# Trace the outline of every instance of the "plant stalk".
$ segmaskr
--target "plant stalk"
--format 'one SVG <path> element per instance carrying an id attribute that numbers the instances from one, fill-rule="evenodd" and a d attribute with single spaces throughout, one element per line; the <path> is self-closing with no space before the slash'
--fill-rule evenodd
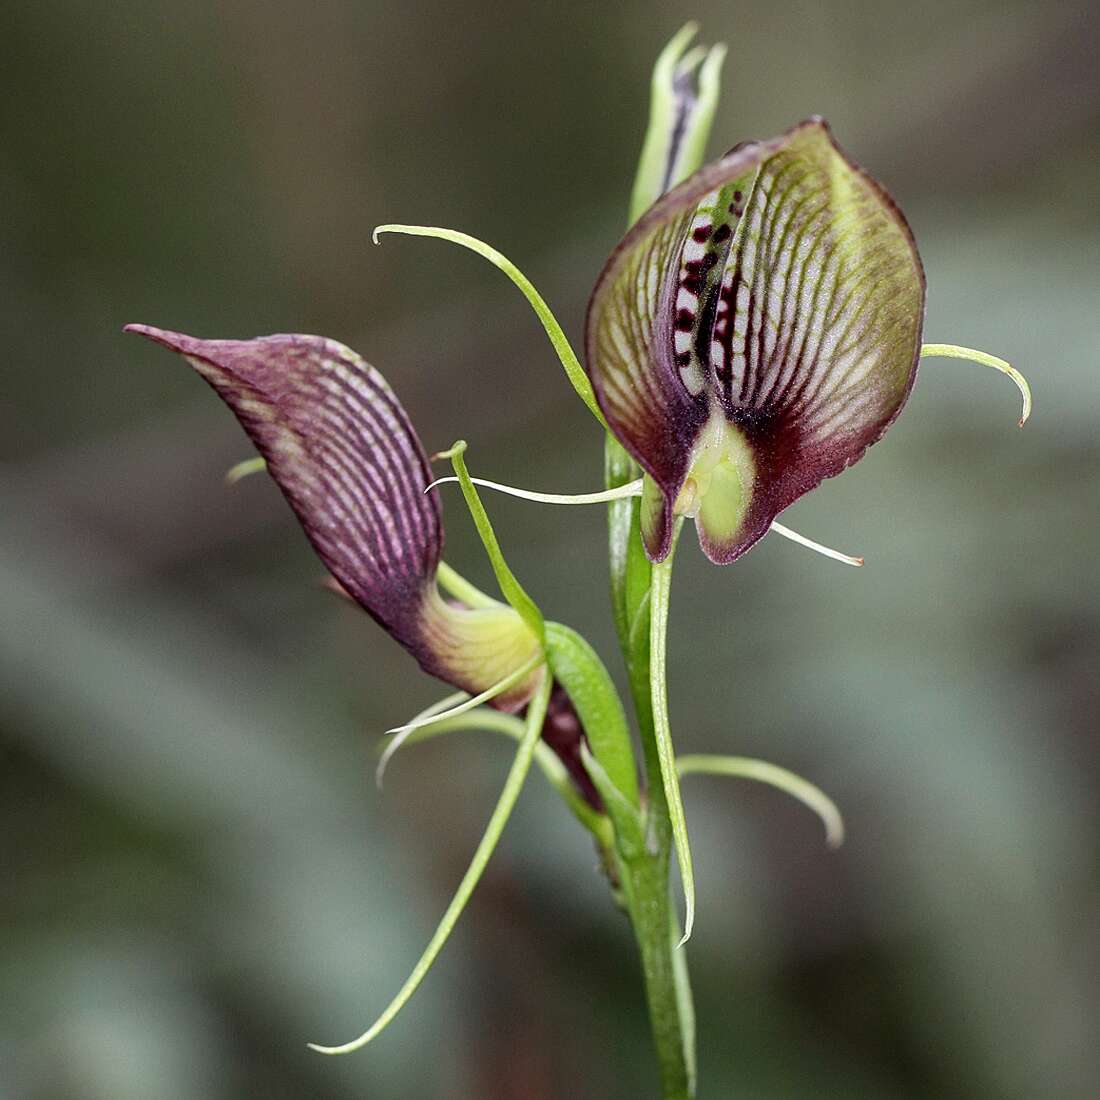
<path id="1" fill-rule="evenodd" d="M 690 1100 L 695 1091 L 695 1054 L 694 1011 L 683 948 L 676 948 L 680 935 L 670 892 L 672 826 L 665 794 L 656 739 L 650 679 L 649 593 L 651 584 L 651 565 L 642 551 L 637 499 L 625 499 L 609 505 L 609 532 L 613 607 L 643 751 L 646 786 L 645 819 L 643 842 L 630 852 L 619 847 L 619 869 L 626 906 L 640 954 L 647 1006 L 659 1065 L 663 1100 Z M 605 479 L 610 487 L 637 477 L 636 468 L 615 439 L 608 434 L 605 455 Z"/>
<path id="2" fill-rule="evenodd" d="M 661 1080 L 661 1096 L 666 1100 L 692 1100 L 695 1086 L 693 1043 L 694 1022 L 685 968 L 677 960 L 679 929 L 671 905 L 668 877 L 670 863 L 667 848 L 663 854 L 646 851 L 630 866 L 622 867 L 624 892 L 641 959 L 646 999 Z"/>

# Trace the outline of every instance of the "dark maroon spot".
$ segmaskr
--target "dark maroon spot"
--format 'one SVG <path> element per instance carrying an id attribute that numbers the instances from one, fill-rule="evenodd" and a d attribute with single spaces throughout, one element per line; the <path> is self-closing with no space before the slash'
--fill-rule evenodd
<path id="1" fill-rule="evenodd" d="M 691 310 L 684 308 L 678 311 L 675 324 L 677 330 L 682 331 L 690 331 L 694 328 L 695 314 Z"/>
<path id="2" fill-rule="evenodd" d="M 735 190 L 733 197 L 735 203 L 740 203 L 743 198 L 743 193 L 739 190 Z"/>
<path id="3" fill-rule="evenodd" d="M 711 226 L 707 225 L 696 228 L 693 233 L 693 240 L 700 243 L 707 241 L 711 233 Z"/>
<path id="4" fill-rule="evenodd" d="M 676 353 L 675 357 L 675 361 L 678 367 L 685 367 L 689 365 L 691 361 L 691 356 L 689 351 Z"/>
<path id="5" fill-rule="evenodd" d="M 586 801 L 595 809 L 602 812 L 603 804 L 584 765 L 581 750 L 582 741 L 587 747 L 587 738 L 569 696 L 559 683 L 555 682 L 543 727 L 541 736 L 562 762 Z"/>
<path id="6" fill-rule="evenodd" d="M 732 233 L 731 226 L 727 223 L 723 223 L 714 233 L 713 238 L 716 243 L 721 243 L 728 239 Z"/>
<path id="7" fill-rule="evenodd" d="M 716 252 L 707 252 L 700 262 L 703 270 L 706 271 L 713 267 L 718 261 L 718 256 Z"/>
<path id="8" fill-rule="evenodd" d="M 681 281 L 681 286 L 690 292 L 697 295 L 701 290 L 703 286 L 703 280 L 701 276 L 696 274 L 685 276 Z"/>

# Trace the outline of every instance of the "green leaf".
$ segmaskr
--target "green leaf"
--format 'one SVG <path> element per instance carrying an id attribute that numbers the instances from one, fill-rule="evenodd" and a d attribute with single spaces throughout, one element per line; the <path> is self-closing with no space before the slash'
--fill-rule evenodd
<path id="1" fill-rule="evenodd" d="M 619 858 L 625 866 L 647 856 L 644 818 L 639 809 L 628 801 L 619 788 L 611 779 L 591 750 L 582 741 L 581 748 L 581 758 L 586 770 L 602 799 L 615 827 L 615 847 Z M 629 876 L 624 876 L 622 886 L 630 893 Z"/>

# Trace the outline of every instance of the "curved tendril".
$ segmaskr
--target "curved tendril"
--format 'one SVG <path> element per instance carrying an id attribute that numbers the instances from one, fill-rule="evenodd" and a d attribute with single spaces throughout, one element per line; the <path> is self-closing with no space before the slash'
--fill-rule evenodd
<path id="1" fill-rule="evenodd" d="M 544 663 L 544 658 L 540 652 L 532 657 L 512 672 L 492 686 L 476 696 L 470 697 L 448 710 L 438 711 L 427 717 L 420 716 L 403 725 L 387 730 L 387 734 L 400 734 L 432 724 L 468 711 L 493 699 L 518 683 Z"/>
<path id="2" fill-rule="evenodd" d="M 471 484 L 497 491 L 510 496 L 534 502 L 555 505 L 581 505 L 606 503 L 621 499 L 641 496 L 643 480 L 640 478 L 617 487 L 598 492 L 578 494 L 553 494 L 528 490 L 481 478 L 470 477 Z M 770 528 L 777 534 L 830 558 L 852 566 L 862 566 L 866 563 L 862 556 L 848 555 L 809 538 L 773 520 Z M 447 476 L 435 480 L 426 488 L 425 493 L 444 484 L 460 483 L 459 477 Z"/>
<path id="3" fill-rule="evenodd" d="M 837 805 L 819 788 L 804 778 L 789 770 L 768 762 L 752 758 L 732 756 L 699 754 L 682 756 L 677 759 L 677 769 L 681 778 L 691 774 L 701 774 L 750 779 L 773 786 L 801 802 L 816 813 L 824 825 L 827 845 L 834 850 L 843 843 L 845 832 L 844 822 Z"/>
<path id="4" fill-rule="evenodd" d="M 482 478 L 471 477 L 472 484 L 498 491 L 506 495 L 540 503 L 559 505 L 580 505 L 604 503 L 620 499 L 641 496 L 642 478 L 615 488 L 602 491 L 580 494 L 560 494 L 544 493 L 515 487 Z M 460 482 L 457 477 L 449 476 L 434 480 L 425 490 L 425 493 L 441 485 Z"/>
<path id="5" fill-rule="evenodd" d="M 969 360 L 995 369 L 1007 375 L 1015 383 L 1022 397 L 1022 413 L 1017 425 L 1022 428 L 1030 417 L 1032 406 L 1032 397 L 1030 387 L 1024 375 L 1004 360 L 981 351 L 951 344 L 925 344 L 921 346 L 920 357 L 943 357 Z"/>
<path id="6" fill-rule="evenodd" d="M 852 566 L 860 567 L 865 564 L 865 559 L 861 556 L 854 556 L 848 555 L 810 539 L 783 525 L 773 520 L 770 529 L 779 535 L 830 558 Z"/>
<path id="7" fill-rule="evenodd" d="M 450 459 L 469 511 L 488 557 L 502 594 L 508 603 L 524 621 L 541 643 L 545 643 L 545 625 L 541 611 L 522 586 L 507 564 L 490 521 L 465 464 L 464 453 L 467 447 L 466 441 L 459 440 L 449 450 L 435 455 L 433 459 Z"/>
<path id="8" fill-rule="evenodd" d="M 431 705 L 414 717 L 403 731 L 397 734 L 386 744 L 376 769 L 376 785 L 381 790 L 385 773 L 389 760 L 409 736 L 425 724 L 425 720 L 439 716 L 448 717 L 445 713 L 455 706 L 470 699 L 470 693 L 463 691 L 458 691 Z"/>
<path id="9" fill-rule="evenodd" d="M 380 234 L 393 233 L 436 238 L 460 245 L 482 256 L 505 274 L 525 297 L 542 325 L 575 391 L 603 427 L 607 428 L 607 424 L 597 404 L 590 380 L 552 311 L 530 281 L 508 258 L 491 246 L 466 233 L 443 228 L 402 224 L 385 224 L 375 228 L 372 233 L 372 241 L 378 245 Z"/>
<path id="10" fill-rule="evenodd" d="M 683 946 L 692 934 L 695 910 L 695 890 L 693 866 L 669 723 L 666 675 L 666 649 L 672 563 L 676 542 L 682 522 L 680 518 L 673 533 L 672 548 L 664 561 L 653 565 L 650 610 L 650 678 L 655 740 L 677 858 L 679 865 L 685 901 L 684 933 L 677 946 Z"/>
<path id="11" fill-rule="evenodd" d="M 597 838 L 610 842 L 607 819 L 595 811 L 578 793 L 562 762 L 545 741 L 540 739 L 536 746 L 534 761 L 580 823 Z M 419 728 L 403 739 L 403 746 L 417 744 L 448 733 L 470 730 L 496 732 L 520 743 L 525 729 L 523 720 L 514 715 L 486 707 L 482 707 L 468 713 L 446 719 L 434 725 Z M 392 756 L 398 747 L 391 742 L 386 750 Z"/>
<path id="12" fill-rule="evenodd" d="M 517 800 L 531 766 L 548 705 L 552 681 L 550 675 L 544 675 L 528 710 L 523 737 L 493 813 L 469 866 L 427 947 L 400 991 L 371 1027 L 356 1039 L 340 1046 L 326 1046 L 310 1043 L 308 1047 L 320 1053 L 333 1055 L 353 1052 L 368 1044 L 394 1019 L 419 986 L 449 937 L 479 880 L 498 842 Z"/>
<path id="13" fill-rule="evenodd" d="M 237 463 L 225 472 L 224 479 L 226 485 L 232 486 L 241 480 L 249 476 L 266 470 L 267 466 L 266 460 L 261 456 L 255 456 Z"/>

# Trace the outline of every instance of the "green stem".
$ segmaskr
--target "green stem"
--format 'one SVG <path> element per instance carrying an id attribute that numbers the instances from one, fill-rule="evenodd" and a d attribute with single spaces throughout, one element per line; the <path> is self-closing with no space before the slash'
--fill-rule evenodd
<path id="1" fill-rule="evenodd" d="M 663 857 L 643 849 L 641 855 L 621 869 L 625 897 L 641 959 L 646 997 L 654 1043 L 658 1060 L 663 1100 L 690 1100 L 695 1090 L 694 1042 L 694 1020 L 682 949 L 676 949 L 679 929 L 670 901 L 667 850 Z"/>
<path id="2" fill-rule="evenodd" d="M 609 540 L 613 607 L 642 746 L 646 783 L 645 819 L 642 834 L 631 842 L 617 833 L 620 881 L 641 959 L 646 999 L 665 1100 L 686 1100 L 695 1094 L 694 1014 L 684 951 L 673 946 L 679 941 L 679 927 L 670 898 L 669 879 L 673 833 L 656 736 L 650 670 L 652 568 L 642 549 L 637 499 L 625 499 L 609 505 Z M 636 478 L 637 468 L 610 434 L 605 445 L 605 482 L 610 488 Z"/>
<path id="3" fill-rule="evenodd" d="M 678 946 L 679 928 L 670 898 L 669 879 L 673 841 L 679 850 L 690 920 L 693 905 L 690 860 L 667 719 L 664 647 L 668 613 L 671 561 L 654 569 L 646 557 L 641 541 L 638 499 L 617 500 L 609 506 L 609 542 L 612 603 L 617 633 L 627 670 L 643 750 L 647 783 L 643 842 L 620 846 L 621 878 L 642 959 L 647 999 L 665 1100 L 689 1100 L 695 1093 L 695 1020 L 684 950 Z M 634 223 L 661 192 L 697 169 L 702 161 L 717 99 L 724 46 L 686 51 L 697 27 L 689 23 L 674 37 L 659 58 L 653 74 L 649 123 L 632 195 L 629 221 Z M 642 472 L 610 432 L 605 439 L 605 485 L 613 489 L 637 478 Z M 692 103 L 684 98 L 678 78 L 690 78 L 699 65 L 697 95 Z"/>
<path id="4" fill-rule="evenodd" d="M 695 897 L 694 875 L 685 815 L 682 801 L 668 716 L 666 664 L 667 630 L 673 557 L 682 519 L 677 519 L 668 556 L 653 567 L 649 606 L 650 612 L 650 683 L 654 738 L 673 842 L 679 866 L 685 903 L 685 929 L 681 945 L 690 938 L 694 921 Z"/>

